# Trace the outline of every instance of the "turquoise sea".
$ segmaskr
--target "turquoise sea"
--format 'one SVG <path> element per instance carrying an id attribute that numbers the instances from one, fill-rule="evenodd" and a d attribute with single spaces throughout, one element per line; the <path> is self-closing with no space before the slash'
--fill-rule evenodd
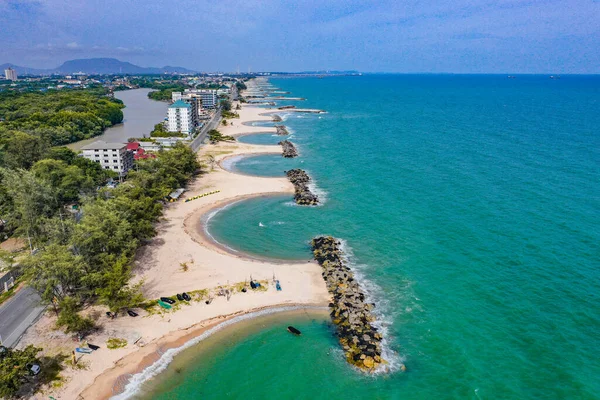
<path id="1" fill-rule="evenodd" d="M 352 266 L 362 277 L 384 325 L 393 363 L 402 360 L 408 371 L 367 376 L 348 367 L 335 340 L 332 327 L 321 314 L 279 315 L 239 330 L 235 335 L 218 335 L 180 354 L 167 371 L 147 384 L 141 397 L 157 399 L 343 399 L 600 399 L 600 76 L 562 76 L 560 80 L 542 76 L 418 75 L 368 75 L 357 77 L 271 79 L 271 84 L 308 100 L 294 105 L 328 110 L 326 115 L 285 115 L 285 122 L 302 154 L 298 161 L 309 172 L 325 202 L 319 207 L 298 207 L 289 196 L 251 199 L 233 204 L 215 215 L 208 224 L 212 236 L 229 247 L 263 257 L 310 260 L 309 241 L 315 235 L 330 234 L 345 240 Z M 306 333 L 298 338 L 290 336 L 283 327 L 293 323 Z M 273 165 L 267 162 L 252 167 L 255 174 L 272 173 Z"/>

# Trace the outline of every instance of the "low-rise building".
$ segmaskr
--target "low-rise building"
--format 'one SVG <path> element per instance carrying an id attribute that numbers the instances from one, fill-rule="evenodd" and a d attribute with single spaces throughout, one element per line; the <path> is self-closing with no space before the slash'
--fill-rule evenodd
<path id="1" fill-rule="evenodd" d="M 109 143 L 102 141 L 97 141 L 82 147 L 82 156 L 88 159 L 99 163 L 103 168 L 117 172 L 120 176 L 124 176 L 133 166 L 134 156 L 133 158 L 133 153 L 127 150 L 127 144 L 123 143 Z"/>

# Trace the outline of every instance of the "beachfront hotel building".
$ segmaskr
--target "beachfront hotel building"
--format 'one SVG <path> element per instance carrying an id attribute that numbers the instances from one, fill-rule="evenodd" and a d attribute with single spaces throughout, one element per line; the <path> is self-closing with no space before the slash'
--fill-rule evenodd
<path id="1" fill-rule="evenodd" d="M 169 132 L 181 132 L 190 135 L 193 131 L 196 118 L 194 114 L 192 105 L 180 99 L 171 104 L 168 109 L 167 116 L 168 117 L 167 128 Z"/>
<path id="2" fill-rule="evenodd" d="M 134 156 L 132 152 L 127 150 L 127 144 L 123 143 L 109 143 L 102 141 L 97 141 L 82 147 L 82 156 L 100 164 L 103 169 L 111 170 L 119 173 L 119 176 L 124 176 L 133 166 Z"/>
<path id="3" fill-rule="evenodd" d="M 8 67 L 8 68 L 4 70 L 5 78 L 7 80 L 16 81 L 18 78 L 17 72 L 13 69 L 10 67 Z"/>
<path id="4" fill-rule="evenodd" d="M 207 109 L 213 109 L 217 107 L 218 103 L 218 98 L 216 90 L 206 89 L 187 89 L 183 92 L 172 92 L 172 101 L 176 102 L 177 101 L 182 100 L 186 102 L 190 102 L 194 99 L 199 99 L 201 102 L 200 107 Z"/>

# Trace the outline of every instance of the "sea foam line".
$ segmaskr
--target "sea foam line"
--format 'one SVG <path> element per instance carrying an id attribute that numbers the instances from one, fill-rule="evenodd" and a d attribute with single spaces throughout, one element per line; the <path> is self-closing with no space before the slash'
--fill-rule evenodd
<path id="1" fill-rule="evenodd" d="M 178 347 L 167 350 L 162 355 L 157 361 L 140 372 L 131 376 L 122 393 L 112 396 L 110 400 L 126 400 L 137 394 L 140 390 L 143 383 L 154 377 L 164 371 L 173 360 L 176 355 L 192 346 L 197 344 L 226 327 L 239 322 L 254 318 L 279 312 L 303 309 L 323 309 L 323 307 L 309 306 L 283 306 L 281 307 L 269 308 L 237 316 L 223 322 L 207 330 L 198 336 L 190 340 Z"/>
<path id="2" fill-rule="evenodd" d="M 357 263 L 351 247 L 345 239 L 338 239 L 340 243 L 340 248 L 343 261 L 352 271 L 356 278 L 357 283 L 365 295 L 366 302 L 376 304 L 373 313 L 377 319 L 372 324 L 381 332 L 382 336 L 382 357 L 389 364 L 380 366 L 375 372 L 376 374 L 381 373 L 387 373 L 400 370 L 403 366 L 405 360 L 398 353 L 391 349 L 389 339 L 389 327 L 393 321 L 387 316 L 385 311 L 389 308 L 389 302 L 376 294 L 382 293 L 382 289 L 372 281 L 366 278 L 362 271 L 366 265 Z"/>

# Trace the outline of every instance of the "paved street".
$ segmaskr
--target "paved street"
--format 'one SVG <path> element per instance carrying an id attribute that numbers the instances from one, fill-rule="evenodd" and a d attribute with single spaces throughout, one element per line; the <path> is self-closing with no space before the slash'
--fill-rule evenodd
<path id="1" fill-rule="evenodd" d="M 39 316 L 45 308 L 39 304 L 40 299 L 37 293 L 29 287 L 25 287 L 18 292 L 0 306 L 0 336 L 3 342 L 2 344 L 9 347 L 13 346 L 19 339 L 27 329 Z"/>

